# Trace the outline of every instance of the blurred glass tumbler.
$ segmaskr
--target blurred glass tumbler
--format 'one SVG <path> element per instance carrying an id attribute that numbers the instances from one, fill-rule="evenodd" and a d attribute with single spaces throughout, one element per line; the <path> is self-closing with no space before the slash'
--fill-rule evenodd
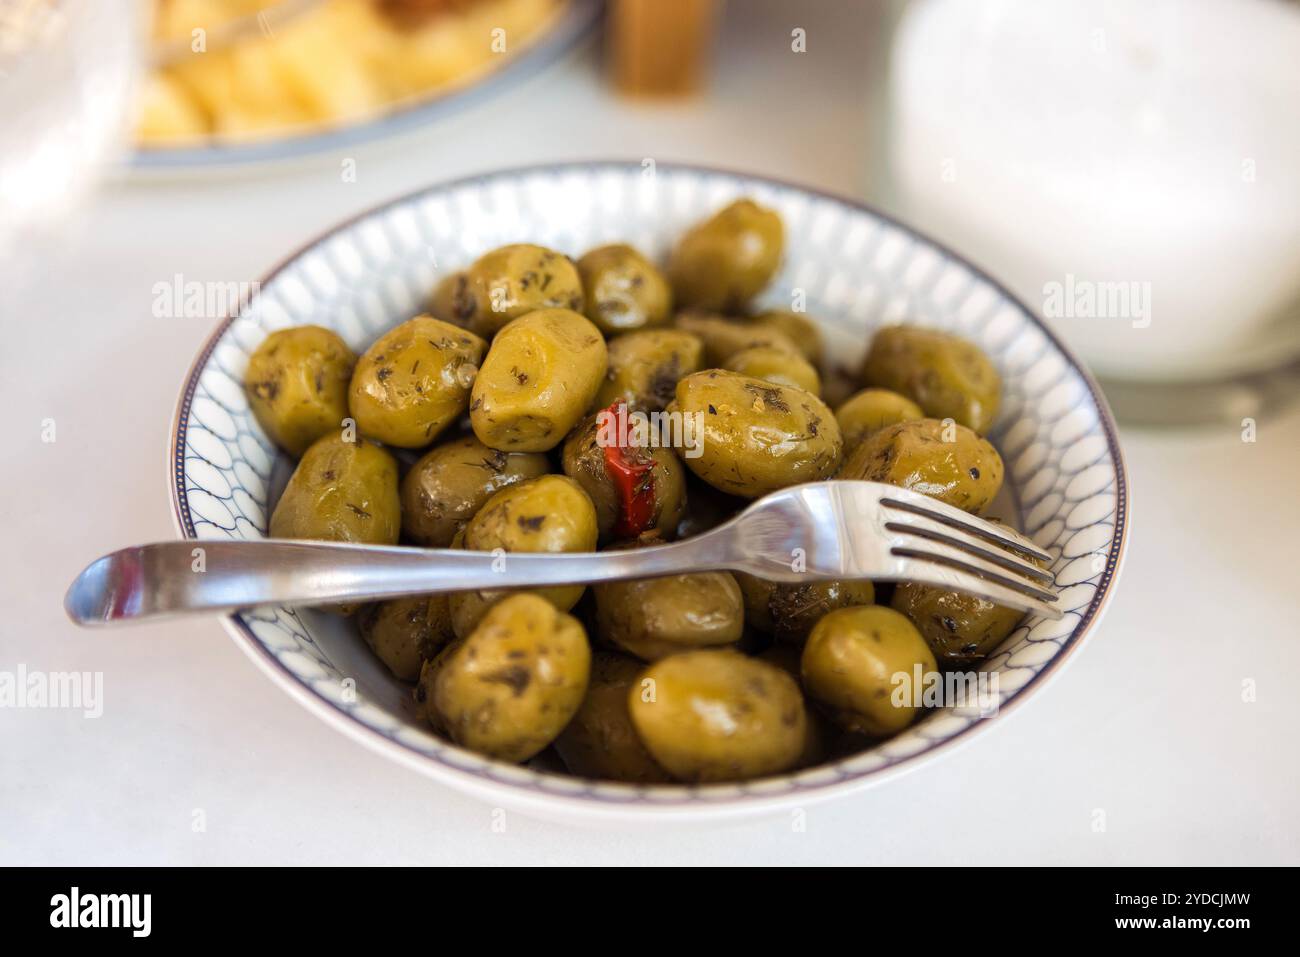
<path id="1" fill-rule="evenodd" d="M 608 31 L 610 60 L 615 85 L 623 94 L 670 97 L 687 95 L 699 89 L 705 73 L 720 0 L 612 0 Z"/>
<path id="2" fill-rule="evenodd" d="M 1057 328 L 1099 374 L 1112 380 L 1171 383 L 1240 375 L 1280 365 L 1300 354 L 1300 5 L 1269 0 L 1145 0 L 1139 3 L 1069 0 L 1015 3 L 998 0 L 922 0 L 908 6 L 894 40 L 890 97 L 890 171 L 893 199 L 904 216 L 986 267 Z"/>

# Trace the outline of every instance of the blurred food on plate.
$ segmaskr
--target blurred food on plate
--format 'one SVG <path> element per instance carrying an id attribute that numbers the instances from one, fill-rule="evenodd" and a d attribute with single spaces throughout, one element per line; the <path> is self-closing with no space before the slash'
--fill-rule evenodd
<path id="1" fill-rule="evenodd" d="M 136 137 L 143 146 L 180 146 L 284 136 L 366 119 L 407 102 L 426 98 L 473 83 L 527 47 L 557 21 L 568 0 L 286 0 L 269 6 L 265 0 L 158 0 L 153 29 L 155 66 L 144 86 Z"/>

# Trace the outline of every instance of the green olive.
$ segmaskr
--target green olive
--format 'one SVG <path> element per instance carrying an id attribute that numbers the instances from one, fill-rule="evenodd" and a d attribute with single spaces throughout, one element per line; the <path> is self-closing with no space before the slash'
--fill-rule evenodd
<path id="1" fill-rule="evenodd" d="M 677 382 L 683 377 L 702 368 L 703 347 L 700 339 L 694 335 L 677 329 L 655 329 L 621 334 L 608 342 L 608 370 L 594 402 L 596 408 L 605 408 L 620 400 L 630 406 L 652 411 L 662 410 L 672 399 Z"/>
<path id="2" fill-rule="evenodd" d="M 565 476 L 545 475 L 501 489 L 489 499 L 464 529 L 463 547 L 469 551 L 538 552 L 586 552 L 595 550 L 597 541 L 596 513 L 590 499 L 577 483 Z M 454 629 L 457 636 L 464 637 L 470 633 L 490 607 L 510 593 L 498 590 L 454 592 L 449 599 Z M 544 597 L 562 612 L 576 605 L 585 588 L 581 584 L 535 589 L 533 593 Z"/>
<path id="3" fill-rule="evenodd" d="M 884 738 L 906 728 L 915 718 L 922 689 L 917 683 L 917 666 L 922 676 L 938 671 L 934 656 L 918 631 L 906 617 L 890 608 L 873 605 L 844 608 L 828 613 L 814 628 L 803 650 L 801 661 L 803 685 L 809 695 L 828 708 L 835 720 L 848 730 Z"/>
<path id="4" fill-rule="evenodd" d="M 904 396 L 886 389 L 866 389 L 855 394 L 837 408 L 835 414 L 843 436 L 846 450 L 850 453 L 869 435 L 888 425 L 926 417 L 920 407 Z"/>
<path id="5" fill-rule="evenodd" d="M 471 426 L 484 445 L 504 451 L 546 451 L 556 446 L 587 412 L 604 377 L 607 365 L 606 344 L 598 329 L 582 315 L 566 309 L 544 309 L 512 321 L 499 332 L 474 383 L 470 408 Z"/>
<path id="6" fill-rule="evenodd" d="M 846 459 L 838 478 L 884 482 L 925 494 L 972 513 L 978 513 L 989 504 L 1001 488 L 1004 472 L 1002 460 L 994 447 L 971 430 L 954 422 L 942 422 L 928 418 L 896 423 L 871 434 Z"/>
<path id="7" fill-rule="evenodd" d="M 401 324 L 378 339 L 359 360 L 349 388 L 349 407 L 361 433 L 396 447 L 417 448 L 428 445 L 468 408 L 471 384 L 487 344 L 473 333 L 428 316 L 419 316 Z"/>
<path id="8" fill-rule="evenodd" d="M 742 636 L 744 607 L 740 590 L 733 576 L 726 572 L 700 572 L 641 580 L 612 582 L 593 586 L 596 629 L 603 639 L 645 661 L 654 661 L 669 655 L 699 648 L 734 644 Z"/>
<path id="9" fill-rule="evenodd" d="M 541 246 L 529 244 L 511 244 L 491 251 L 474 262 L 466 272 L 467 287 L 462 298 L 461 311 L 469 313 L 469 327 L 485 338 L 490 339 L 509 322 L 534 311 L 561 308 L 581 313 L 584 307 L 582 280 L 574 263 L 561 253 Z"/>
<path id="10" fill-rule="evenodd" d="M 671 778 L 652 758 L 632 726 L 628 702 L 630 691 L 639 681 L 644 664 L 629 657 L 609 652 L 595 652 L 592 657 L 590 682 L 587 693 L 580 708 L 555 742 L 556 749 L 570 773 L 584 777 L 645 784 L 670 782 Z"/>
<path id="11" fill-rule="evenodd" d="M 807 738 L 805 705 L 797 683 L 780 668 L 733 651 L 709 649 L 668 656 L 649 666 L 629 692 L 629 708 L 633 725 L 652 757 L 673 776 L 687 782 L 741 781 L 781 772 L 791 768 L 802 756 Z"/>
<path id="12" fill-rule="evenodd" d="M 583 488 L 595 505 L 600 541 L 605 542 L 632 538 L 646 531 L 655 531 L 665 538 L 673 537 L 686 509 L 685 470 L 676 454 L 669 448 L 619 444 L 623 438 L 614 424 L 619 418 L 607 412 L 589 416 L 571 433 L 564 446 L 562 456 L 563 471 Z"/>
<path id="13" fill-rule="evenodd" d="M 839 429 L 829 409 L 818 398 L 806 392 L 726 371 L 708 370 L 684 378 L 678 384 L 672 409 L 703 425 L 695 456 L 685 455 L 686 464 L 698 476 L 724 492 L 753 499 L 789 485 L 829 478 L 839 466 L 842 444 Z"/>
<path id="14" fill-rule="evenodd" d="M 845 607 L 873 604 L 875 595 L 871 581 L 811 581 L 799 583 L 776 583 L 741 573 L 737 578 L 744 597 L 746 623 L 784 643 L 801 644 L 818 621 L 830 611 Z"/>
<path id="15" fill-rule="evenodd" d="M 670 320 L 672 308 L 671 288 L 660 270 L 633 247 L 623 244 L 614 244 L 600 247 L 587 252 L 576 263 L 582 282 L 586 316 L 607 335 L 662 325 Z"/>
<path id="16" fill-rule="evenodd" d="M 396 678 L 413 682 L 419 677 L 424 660 L 434 658 L 440 649 L 453 638 L 447 597 L 444 593 L 397 599 L 367 605 L 358 613 L 357 620 L 361 636 Z"/>
<path id="17" fill-rule="evenodd" d="M 474 307 L 469 295 L 469 282 L 467 274 L 463 271 L 449 274 L 439 281 L 435 286 L 429 301 L 429 311 L 433 317 L 461 328 L 468 328 L 473 316 Z"/>
<path id="18" fill-rule="evenodd" d="M 733 354 L 723 363 L 723 368 L 748 376 L 800 389 L 814 395 L 819 395 L 821 386 L 817 370 L 804 357 L 773 346 L 751 346 Z"/>
<path id="19" fill-rule="evenodd" d="M 544 454 L 525 452 L 504 452 L 489 448 L 470 436 L 449 441 L 430 450 L 408 471 L 401 485 L 403 531 L 414 542 L 425 547 L 442 548 L 449 545 L 457 532 L 472 518 L 493 494 L 501 489 L 549 473 L 549 462 Z"/>
<path id="20" fill-rule="evenodd" d="M 250 407 L 259 423 L 275 443 L 296 457 L 301 456 L 312 443 L 327 433 L 340 429 L 348 413 L 347 392 L 357 358 L 339 336 L 325 328 L 308 325 L 279 330 L 268 335 L 250 357 L 244 379 Z"/>
<path id="21" fill-rule="evenodd" d="M 784 246 L 784 230 L 779 214 L 748 199 L 739 199 L 688 230 L 679 240 L 672 252 L 668 269 L 676 302 L 708 309 L 738 311 L 767 286 L 779 268 Z"/>
<path id="22" fill-rule="evenodd" d="M 538 753 L 555 740 L 580 707 L 588 687 L 591 653 L 582 624 L 536 595 L 523 593 L 509 596 L 490 609 L 470 635 L 458 644 L 438 669 L 433 689 L 433 704 L 443 725 L 456 744 L 504 761 L 522 762 Z"/>
<path id="23" fill-rule="evenodd" d="M 804 313 L 787 310 L 767 310 L 756 315 L 750 322 L 753 326 L 778 332 L 795 345 L 806 360 L 815 365 L 822 361 L 823 345 L 821 331 L 817 322 Z"/>
<path id="24" fill-rule="evenodd" d="M 678 313 L 674 323 L 675 328 L 695 336 L 703 343 L 703 368 L 720 368 L 733 355 L 741 350 L 757 346 L 766 346 L 783 350 L 797 355 L 801 354 L 798 346 L 782 332 L 774 328 L 759 326 L 746 320 L 738 320 L 716 315 L 691 311 Z"/>
<path id="25" fill-rule="evenodd" d="M 889 389 L 913 399 L 929 417 L 940 419 L 950 418 L 982 435 L 993 425 L 1000 403 L 1001 381 L 996 370 L 985 354 L 974 344 L 946 332 L 907 326 L 884 327 L 875 335 L 863 366 L 862 379 L 865 385 Z"/>
<path id="26" fill-rule="evenodd" d="M 947 667 L 972 665 L 985 658 L 1001 644 L 1024 617 L 1023 611 L 997 605 L 983 598 L 913 582 L 903 582 L 896 587 L 891 604 L 894 609 L 906 615 L 916 626 L 929 645 L 937 659 Z"/>
<path id="27" fill-rule="evenodd" d="M 319 438 L 304 454 L 290 478 L 271 516 L 269 530 L 272 538 L 322 540 L 369 544 L 397 544 L 400 530 L 400 507 L 398 491 L 398 465 L 393 456 L 381 447 L 365 440 L 351 442 L 336 433 Z"/>

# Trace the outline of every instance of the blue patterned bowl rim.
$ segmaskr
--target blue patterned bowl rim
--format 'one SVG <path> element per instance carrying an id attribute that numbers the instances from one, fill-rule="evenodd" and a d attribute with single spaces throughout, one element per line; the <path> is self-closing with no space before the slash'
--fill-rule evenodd
<path id="1" fill-rule="evenodd" d="M 298 677 L 259 640 L 238 612 L 223 619 L 229 633 L 250 658 L 299 702 L 328 723 L 395 761 L 473 793 L 504 796 L 503 788 L 526 803 L 532 797 L 602 817 L 626 819 L 631 811 L 648 820 L 668 817 L 737 815 L 812 803 L 914 770 L 922 761 L 966 741 L 1055 676 L 1101 618 L 1121 567 L 1128 541 L 1130 502 L 1129 482 L 1113 416 L 1096 380 L 1051 329 L 1006 287 L 956 251 L 862 201 L 766 175 L 691 163 L 661 162 L 659 170 L 739 179 L 799 193 L 862 213 L 932 249 L 983 282 L 1041 332 L 1087 389 L 1114 468 L 1114 531 L 1092 599 L 1056 653 L 1031 678 L 1005 698 L 993 718 L 973 720 L 953 734 L 930 741 L 926 747 L 863 770 L 840 771 L 828 780 L 821 767 L 745 784 L 640 786 L 594 782 L 487 761 L 483 766 L 481 757 L 446 743 L 436 754 L 418 750 L 366 723 Z M 261 279 L 262 289 L 308 251 L 369 218 L 445 191 L 531 175 L 642 170 L 640 159 L 559 162 L 506 168 L 441 182 L 376 205 L 330 228 L 287 256 Z M 182 538 L 198 539 L 187 500 L 185 477 L 186 430 L 191 406 L 202 373 L 219 342 L 238 316 L 238 312 L 220 321 L 189 369 L 174 413 L 168 463 L 174 518 Z M 835 769 L 850 758 L 829 765 Z"/>

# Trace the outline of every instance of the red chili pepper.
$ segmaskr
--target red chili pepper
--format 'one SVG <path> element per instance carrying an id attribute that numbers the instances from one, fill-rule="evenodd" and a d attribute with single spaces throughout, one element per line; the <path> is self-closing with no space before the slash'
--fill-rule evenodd
<path id="1" fill-rule="evenodd" d="M 627 427 L 627 406 L 621 402 L 614 402 L 605 411 L 615 417 L 615 435 L 605 437 L 613 441 L 605 441 L 602 446 L 607 473 L 614 483 L 620 503 L 619 513 L 614 532 L 619 538 L 634 538 L 654 524 L 655 488 L 653 471 L 654 459 L 641 447 L 628 444 L 630 438 Z"/>

